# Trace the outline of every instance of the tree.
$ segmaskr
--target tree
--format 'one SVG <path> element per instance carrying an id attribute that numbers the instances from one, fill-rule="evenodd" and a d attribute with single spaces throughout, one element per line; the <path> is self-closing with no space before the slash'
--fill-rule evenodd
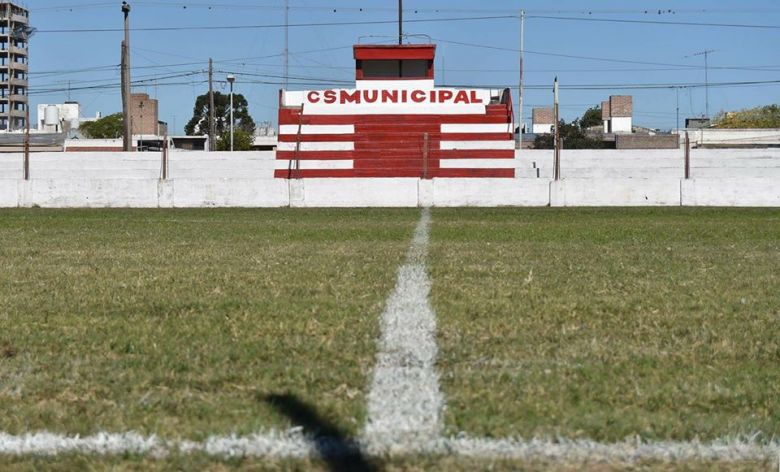
<path id="1" fill-rule="evenodd" d="M 209 128 L 209 99 L 208 94 L 204 94 L 197 97 L 193 111 L 193 117 L 184 128 L 187 135 L 204 135 L 208 134 Z M 255 129 L 255 124 L 248 111 L 248 102 L 242 94 L 233 94 L 234 108 L 234 117 L 235 123 L 234 128 L 252 134 Z M 218 92 L 214 92 L 216 131 L 217 137 L 229 130 L 230 114 L 230 95 Z"/>
<path id="2" fill-rule="evenodd" d="M 95 139 L 114 139 L 124 137 L 124 122 L 122 113 L 116 113 L 104 117 L 94 121 L 82 122 L 79 127 L 79 130 L 85 137 Z"/>
<path id="3" fill-rule="evenodd" d="M 715 128 L 780 128 L 780 107 L 776 104 L 733 112 L 721 112 L 715 119 Z"/>
<path id="4" fill-rule="evenodd" d="M 234 151 L 246 151 L 251 150 L 253 143 L 253 135 L 250 133 L 241 129 L 236 129 L 234 132 Z M 217 151 L 230 151 L 230 135 L 229 130 L 219 136 L 217 143 Z"/>
<path id="5" fill-rule="evenodd" d="M 560 133 L 563 143 L 564 149 L 602 149 L 607 147 L 606 143 L 600 139 L 590 137 L 586 135 L 579 119 L 576 119 L 570 123 L 561 120 L 559 124 L 560 128 Z M 553 134 L 538 134 L 534 141 L 534 149 L 554 149 Z"/>
<path id="6" fill-rule="evenodd" d="M 587 110 L 579 120 L 579 125 L 582 130 L 587 129 L 591 127 L 598 126 L 602 126 L 603 122 L 602 117 L 602 113 L 601 109 L 598 105 L 597 107 L 592 107 Z"/>

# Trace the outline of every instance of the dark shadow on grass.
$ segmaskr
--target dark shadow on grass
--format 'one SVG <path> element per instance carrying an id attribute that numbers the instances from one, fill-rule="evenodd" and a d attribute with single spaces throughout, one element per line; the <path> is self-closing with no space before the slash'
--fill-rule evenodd
<path id="1" fill-rule="evenodd" d="M 290 419 L 294 425 L 302 427 L 306 436 L 312 438 L 320 456 L 332 471 L 375 471 L 380 469 L 364 457 L 358 444 L 337 427 L 319 415 L 315 409 L 291 394 L 270 394 L 264 399 L 278 411 Z"/>

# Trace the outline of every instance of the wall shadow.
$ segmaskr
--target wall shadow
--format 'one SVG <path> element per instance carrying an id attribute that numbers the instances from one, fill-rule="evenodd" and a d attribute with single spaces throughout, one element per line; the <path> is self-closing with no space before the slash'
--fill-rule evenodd
<path id="1" fill-rule="evenodd" d="M 363 455 L 357 442 L 347 437 L 344 432 L 317 413 L 314 407 L 305 403 L 292 394 L 271 394 L 264 397 L 265 401 L 291 420 L 294 425 L 302 427 L 305 435 L 312 438 L 320 456 L 331 471 L 364 471 L 371 472 L 381 470 L 378 466 Z"/>

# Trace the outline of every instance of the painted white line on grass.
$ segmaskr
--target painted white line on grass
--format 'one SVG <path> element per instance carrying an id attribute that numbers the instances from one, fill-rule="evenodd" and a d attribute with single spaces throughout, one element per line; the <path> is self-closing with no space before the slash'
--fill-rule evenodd
<path id="1" fill-rule="evenodd" d="M 696 460 L 726 462 L 759 461 L 774 461 L 780 453 L 780 442 L 776 440 L 769 442 L 760 442 L 754 439 L 719 439 L 711 442 L 689 441 L 664 441 L 644 442 L 640 440 L 611 443 L 603 443 L 589 440 L 545 439 L 520 440 L 508 439 L 453 438 L 442 441 L 438 451 L 431 447 L 430 453 L 446 454 L 465 457 L 493 459 L 545 460 L 563 463 L 573 463 L 587 461 L 601 461 L 631 463 L 646 460 L 653 460 L 671 463 Z"/>
<path id="2" fill-rule="evenodd" d="M 414 237 L 404 265 L 399 268 L 396 285 L 387 302 L 381 317 L 381 336 L 379 341 L 377 359 L 368 396 L 368 415 L 363 437 L 363 443 L 369 445 L 369 449 L 391 446 L 405 450 L 418 444 L 438 438 L 442 431 L 441 415 L 444 402 L 439 387 L 438 376 L 434 367 L 437 355 L 435 315 L 428 299 L 431 283 L 426 270 L 425 262 L 429 237 L 430 211 L 425 207 L 414 233 Z"/>
<path id="3" fill-rule="evenodd" d="M 0 455 L 23 456 L 27 455 L 50 456 L 62 454 L 113 455 L 134 454 L 161 457 L 174 452 L 185 454 L 201 453 L 220 458 L 242 457 L 304 459 L 352 455 L 358 452 L 382 457 L 422 454 L 480 459 L 538 460 L 567 464 L 586 462 L 634 463 L 650 460 L 671 463 L 687 461 L 708 461 L 730 463 L 750 461 L 774 462 L 780 454 L 780 441 L 760 442 L 755 439 L 721 439 L 710 442 L 688 441 L 664 441 L 654 442 L 628 441 L 613 443 L 602 443 L 588 440 L 544 439 L 521 440 L 509 439 L 485 439 L 464 437 L 427 439 L 416 443 L 396 444 L 385 442 L 346 442 L 341 439 L 305 436 L 299 428 L 284 432 L 268 432 L 246 436 L 212 436 L 201 442 L 191 441 L 164 440 L 155 436 L 145 436 L 132 432 L 118 434 L 102 433 L 83 437 L 44 432 L 16 436 L 0 433 Z"/>
<path id="4" fill-rule="evenodd" d="M 59 454 L 76 453 L 95 455 L 115 455 L 128 453 L 139 454 L 154 454 L 166 451 L 166 443 L 155 436 L 143 436 L 134 432 L 114 434 L 110 433 L 98 433 L 94 435 L 82 437 L 78 436 L 68 436 L 54 433 L 44 432 L 33 433 L 15 436 L 0 432 L 0 454 L 9 455 L 44 455 L 51 456 Z"/>
<path id="5" fill-rule="evenodd" d="M 202 452 L 212 456 L 229 457 L 262 457 L 285 458 L 315 458 L 323 455 L 314 440 L 305 436 L 299 428 L 285 432 L 269 431 L 265 433 L 246 436 L 212 436 L 201 442 L 185 441 L 171 445 L 181 453 L 187 454 L 195 452 Z M 346 447 L 343 452 L 339 451 L 338 455 L 346 453 Z"/>

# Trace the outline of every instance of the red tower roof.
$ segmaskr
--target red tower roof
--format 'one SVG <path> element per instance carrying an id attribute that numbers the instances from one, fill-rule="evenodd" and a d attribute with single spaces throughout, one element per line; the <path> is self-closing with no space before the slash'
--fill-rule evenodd
<path id="1" fill-rule="evenodd" d="M 356 61 L 356 80 L 397 80 L 420 79 L 434 80 L 434 61 L 436 45 L 430 44 L 418 44 L 416 45 L 354 45 L 354 57 Z"/>
<path id="2" fill-rule="evenodd" d="M 415 45 L 354 45 L 354 58 L 357 60 L 434 60 L 436 46 L 431 44 Z"/>

